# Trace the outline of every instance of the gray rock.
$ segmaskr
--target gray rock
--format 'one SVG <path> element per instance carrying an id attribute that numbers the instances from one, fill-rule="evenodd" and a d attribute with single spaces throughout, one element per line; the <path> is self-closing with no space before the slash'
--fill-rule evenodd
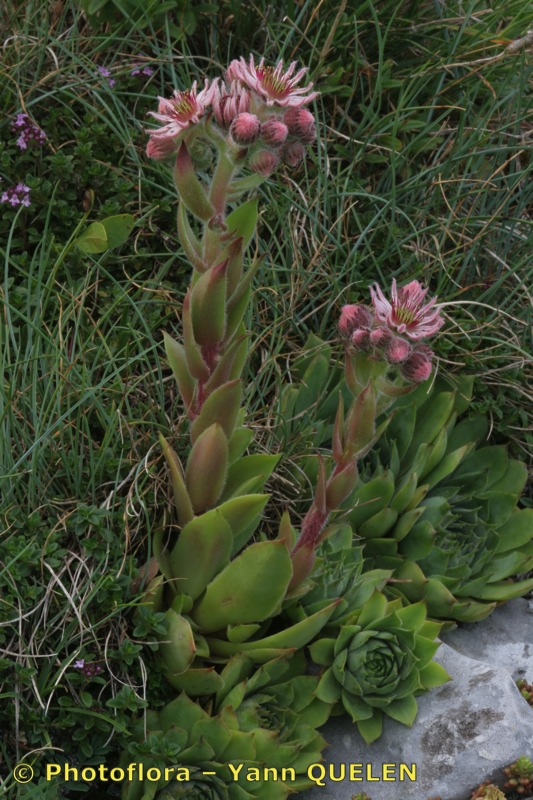
<path id="1" fill-rule="evenodd" d="M 471 658 L 506 669 L 515 679 L 524 678 L 533 683 L 533 609 L 532 602 L 522 598 L 518 598 L 497 608 L 490 617 L 479 623 L 467 624 L 442 634 L 442 640 L 459 652 Z"/>
<path id="2" fill-rule="evenodd" d="M 325 778 L 326 786 L 317 786 L 301 794 L 302 800 L 351 800 L 352 795 L 365 791 L 372 800 L 419 800 L 439 796 L 444 800 L 464 800 L 471 790 L 484 780 L 501 780 L 501 768 L 523 754 L 531 755 L 533 736 L 533 710 L 521 696 L 508 669 L 469 658 L 443 643 L 435 657 L 453 677 L 452 681 L 418 698 L 419 713 L 412 730 L 386 717 L 382 738 L 368 746 L 358 733 L 357 728 L 344 716 L 329 721 L 322 731 L 329 745 L 324 758 L 326 776 L 333 769 L 333 777 L 341 775 L 341 765 L 345 763 L 348 777 L 350 764 L 362 765 L 362 776 L 369 769 L 372 780 L 344 781 L 340 782 Z M 416 780 L 412 781 L 406 773 L 399 781 L 401 763 L 410 769 L 416 763 Z M 389 781 L 375 780 L 382 777 L 384 764 L 398 765 L 389 774 Z"/>

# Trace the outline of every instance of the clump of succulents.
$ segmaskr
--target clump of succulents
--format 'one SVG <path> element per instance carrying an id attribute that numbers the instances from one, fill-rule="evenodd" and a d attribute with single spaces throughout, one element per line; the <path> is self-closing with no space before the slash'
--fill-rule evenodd
<path id="1" fill-rule="evenodd" d="M 519 795 L 528 796 L 532 794 L 533 790 L 533 762 L 528 756 L 521 756 L 514 762 L 504 769 L 503 771 L 507 779 L 504 785 L 504 789 L 509 790 Z"/>
<path id="2" fill-rule="evenodd" d="M 336 398 L 330 460 L 319 458 L 314 496 L 299 525 L 283 512 L 277 531 L 262 529 L 263 511 L 269 496 L 262 491 L 280 456 L 246 453 L 252 439 L 242 402 L 242 375 L 249 344 L 244 318 L 260 258 L 245 269 L 245 255 L 257 222 L 257 202 L 240 197 L 273 173 L 281 161 L 295 167 L 316 135 L 313 118 L 305 107 L 316 95 L 311 85 L 299 86 L 306 70 L 268 66 L 251 58 L 230 63 L 225 77 L 160 100 L 154 116 L 163 126 L 151 131 L 146 154 L 158 160 L 172 159 L 174 180 L 179 197 L 178 234 L 194 272 L 182 306 L 182 338 L 165 335 L 165 350 L 182 401 L 189 445 L 181 457 L 164 436 L 160 437 L 173 491 L 175 524 L 162 520 L 153 537 L 153 550 L 160 572 L 148 585 L 143 602 L 165 616 L 167 628 L 159 642 L 157 656 L 166 680 L 181 694 L 160 712 L 147 714 L 147 741 L 138 740 L 129 756 L 142 757 L 144 768 L 163 766 L 182 771 L 186 779 L 145 780 L 139 774 L 123 791 L 124 800 L 188 800 L 246 800 L 252 797 L 275 800 L 307 785 L 306 768 L 319 760 L 325 742 L 316 731 L 335 707 L 347 709 L 368 742 L 380 736 L 383 713 L 411 725 L 417 710 L 414 696 L 449 677 L 432 659 L 440 626 L 427 620 L 422 602 L 403 609 L 401 600 L 387 601 L 381 592 L 393 571 L 387 566 L 363 571 L 361 546 L 353 547 L 353 528 L 332 518 L 358 487 L 358 463 L 376 443 L 391 420 L 375 421 L 392 399 L 409 392 L 431 371 L 432 352 L 422 340 L 443 325 L 438 308 L 416 281 L 399 289 L 393 284 L 391 305 L 378 287 L 374 287 L 375 316 L 370 320 L 358 306 L 344 312 L 343 332 L 366 356 L 379 351 L 383 358 L 363 370 L 346 367 L 347 391 Z M 290 782 L 263 780 L 261 768 L 291 768 Z M 306 646 L 316 664 L 325 667 L 321 674 L 307 674 Z M 209 156 L 214 156 L 213 176 L 207 186 L 197 166 L 209 167 Z M 242 764 L 238 777 L 232 769 Z"/>
<path id="3" fill-rule="evenodd" d="M 393 570 L 394 582 L 388 584 L 409 601 L 426 600 L 430 616 L 457 621 L 476 621 L 488 615 L 497 604 L 521 595 L 533 588 L 533 579 L 515 580 L 515 576 L 527 573 L 533 566 L 533 510 L 517 507 L 527 476 L 525 464 L 509 457 L 504 446 L 486 444 L 488 425 L 483 417 L 468 414 L 473 381 L 463 379 L 452 382 L 439 378 L 424 382 L 410 393 L 388 386 L 381 408 L 392 412 L 392 418 L 360 467 L 358 484 L 343 505 L 343 513 L 333 520 L 351 524 L 355 534 L 355 544 L 362 544 L 366 568 L 377 567 Z M 282 397 L 282 410 L 296 423 L 303 414 L 308 431 L 307 444 L 309 448 L 329 447 L 334 435 L 335 397 L 347 390 L 340 371 L 329 368 L 333 350 L 312 336 L 308 343 L 309 353 L 298 365 L 301 383 L 291 386 Z M 365 353 L 347 351 L 348 380 L 375 368 L 376 350 Z M 302 474 L 312 482 L 317 474 L 317 458 L 309 455 L 292 475 L 296 482 Z M 288 448 L 293 430 L 290 422 L 284 428 Z"/>
<path id="4" fill-rule="evenodd" d="M 421 386 L 415 395 L 398 401 L 394 419 L 370 457 L 364 483 L 351 499 L 357 506 L 347 515 L 356 533 L 365 542 L 364 557 L 394 570 L 394 577 L 403 582 L 396 585 L 411 602 L 425 598 L 431 616 L 462 621 L 476 621 L 488 615 L 498 603 L 520 596 L 533 588 L 533 579 L 511 580 L 533 568 L 533 510 L 516 507 L 528 476 L 525 465 L 509 457 L 504 446 L 486 444 L 487 422 L 483 417 L 464 415 L 470 398 L 470 387 L 464 381 L 455 388 L 443 381 L 436 381 L 433 386 Z"/>
<path id="5" fill-rule="evenodd" d="M 132 763 L 143 767 L 123 787 L 122 800 L 169 800 L 176 798 L 187 800 L 282 800 L 292 791 L 304 788 L 311 783 L 305 776 L 308 766 L 319 761 L 326 741 L 313 730 L 304 743 L 288 736 L 285 740 L 272 728 L 262 727 L 245 714 L 238 715 L 228 704 L 216 715 L 210 715 L 198 704 L 182 693 L 160 711 L 148 713 L 145 732 L 141 728 L 123 761 L 124 765 Z M 278 780 L 272 780 L 273 773 L 264 773 L 265 769 L 278 770 Z M 297 733 L 305 729 L 303 723 Z"/>
<path id="6" fill-rule="evenodd" d="M 285 74 L 279 64 L 274 71 L 251 63 L 233 62 L 226 75 L 226 85 L 216 80 L 201 91 L 177 92 L 172 100 L 161 100 L 156 117 L 164 126 L 150 133 L 149 156 L 175 158 L 174 180 L 179 194 L 178 229 L 182 245 L 195 269 L 182 308 L 183 341 L 165 335 L 165 348 L 188 419 L 191 446 L 185 464 L 164 437 L 160 439 L 170 472 L 179 532 L 168 535 L 164 524 L 153 542 L 161 573 L 150 585 L 145 601 L 166 616 L 167 631 L 160 641 L 159 655 L 164 674 L 173 687 L 204 698 L 224 691 L 223 664 L 242 653 L 258 664 L 295 653 L 314 639 L 329 620 L 337 622 L 361 605 L 390 577 L 390 570 L 375 570 L 362 574 L 360 550 L 338 554 L 327 548 L 317 551 L 332 531 L 328 521 L 357 486 L 357 460 L 370 449 L 383 430 L 374 424 L 379 397 L 393 386 L 383 375 L 353 379 L 347 404 L 341 397 L 336 411 L 331 469 L 320 465 L 313 502 L 296 528 L 283 513 L 277 537 L 267 537 L 261 527 L 262 513 L 269 496 L 261 491 L 280 457 L 245 453 L 253 435 L 246 426 L 242 398 L 242 371 L 249 344 L 243 320 L 259 260 L 244 270 L 244 255 L 257 221 L 257 203 L 248 200 L 227 214 L 227 204 L 264 179 L 266 173 L 257 167 L 257 141 L 267 136 L 270 151 L 284 153 L 287 145 L 273 140 L 276 130 L 284 142 L 308 144 L 316 135 L 305 106 L 316 94 L 296 85 L 304 73 L 294 74 L 294 63 Z M 400 348 L 405 324 L 412 335 L 438 329 L 442 323 L 433 301 L 422 303 L 426 292 L 415 282 L 392 293 L 414 318 L 399 323 L 398 334 L 378 346 L 387 351 Z M 219 152 L 210 187 L 201 184 L 189 151 L 205 142 Z M 422 352 L 425 365 L 430 361 L 429 351 L 408 345 L 407 364 Z M 417 381 L 403 365 L 402 387 Z M 257 173 L 249 179 L 236 177 L 247 167 Z M 195 216 L 198 238 L 188 220 Z"/>
<path id="7" fill-rule="evenodd" d="M 384 714 L 408 726 L 412 725 L 418 712 L 415 696 L 450 679 L 445 670 L 431 659 L 439 645 L 434 640 L 441 627 L 438 623 L 427 620 L 425 604 L 420 603 L 402 607 L 401 600 L 388 601 L 382 593 L 375 592 L 361 610 L 354 613 L 349 623 L 342 625 L 336 637 L 324 637 L 312 643 L 309 648 L 313 662 L 325 667 L 315 694 L 325 702 L 334 703 L 343 708 L 356 724 L 365 741 L 372 742 L 381 735 Z"/>

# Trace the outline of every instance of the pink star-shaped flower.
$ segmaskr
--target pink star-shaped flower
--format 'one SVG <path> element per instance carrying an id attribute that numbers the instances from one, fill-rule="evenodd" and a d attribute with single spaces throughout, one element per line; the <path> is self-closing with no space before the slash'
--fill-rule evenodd
<path id="1" fill-rule="evenodd" d="M 197 124 L 210 106 L 215 88 L 215 83 L 211 84 L 206 80 L 204 88 L 198 93 L 196 80 L 191 88 L 181 92 L 175 90 L 171 99 L 159 97 L 158 111 L 148 113 L 161 122 L 166 123 L 160 128 L 149 132 L 151 137 L 164 138 L 174 138 L 192 124 Z"/>
<path id="2" fill-rule="evenodd" d="M 417 279 L 398 289 L 394 279 L 392 283 L 390 302 L 385 296 L 377 283 L 370 291 L 376 318 L 381 322 L 386 324 L 390 329 L 413 340 L 417 340 L 432 336 L 443 326 L 444 320 L 440 314 L 440 307 L 436 305 L 436 298 L 432 298 L 428 303 L 424 302 L 428 289 L 423 289 Z"/>
<path id="3" fill-rule="evenodd" d="M 238 81 L 260 96 L 268 106 L 291 107 L 296 108 L 307 104 L 318 97 L 319 93 L 310 91 L 314 84 L 310 83 L 306 86 L 297 86 L 308 70 L 305 66 L 295 73 L 297 62 L 292 62 L 286 71 L 283 71 L 283 60 L 278 61 L 275 67 L 265 65 L 265 61 L 263 57 L 256 67 L 253 55 L 250 55 L 248 64 L 243 57 L 230 63 L 226 73 L 226 82 Z"/>

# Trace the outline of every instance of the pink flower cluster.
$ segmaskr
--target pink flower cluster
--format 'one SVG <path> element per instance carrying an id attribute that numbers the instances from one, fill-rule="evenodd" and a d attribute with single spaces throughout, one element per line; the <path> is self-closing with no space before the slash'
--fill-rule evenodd
<path id="1" fill-rule="evenodd" d="M 316 139 L 314 116 L 304 107 L 318 96 L 318 92 L 311 91 L 313 84 L 299 85 L 308 68 L 296 69 L 296 62 L 292 62 L 285 71 L 281 60 L 275 67 L 265 65 L 264 57 L 256 66 L 253 55 L 248 62 L 241 58 L 230 63 L 223 80 L 216 78 L 211 82 L 206 80 L 203 90 L 197 91 L 197 82 L 193 83 L 192 88 L 181 92 L 175 90 L 172 99 L 159 98 L 158 112 L 150 112 L 153 117 L 164 124 L 161 128 L 149 131 L 150 139 L 147 148 L 148 156 L 157 159 L 166 158 L 176 152 L 179 137 L 209 114 L 236 149 L 251 148 L 247 152 L 250 169 L 268 177 L 282 161 L 292 167 L 297 166 L 305 155 L 305 146 Z"/>
<path id="2" fill-rule="evenodd" d="M 22 150 L 27 149 L 28 145 L 31 141 L 41 144 L 45 142 L 47 138 L 43 130 L 36 125 L 26 113 L 18 113 L 12 124 L 12 129 L 18 134 L 17 143 L 18 147 Z"/>
<path id="3" fill-rule="evenodd" d="M 30 207 L 30 187 L 24 184 L 20 183 L 5 190 L 0 197 L 0 203 L 7 203 L 13 206 L 22 205 L 26 207 Z"/>
<path id="4" fill-rule="evenodd" d="M 427 291 L 415 280 L 398 289 L 393 279 L 390 302 L 377 284 L 371 289 L 372 308 L 360 305 L 346 305 L 342 308 L 339 323 L 339 331 L 352 349 L 366 353 L 374 359 L 384 359 L 390 364 L 398 367 L 403 378 L 412 383 L 419 383 L 428 379 L 432 369 L 433 350 L 421 340 L 434 336 L 444 323 L 434 297 L 425 304 Z"/>

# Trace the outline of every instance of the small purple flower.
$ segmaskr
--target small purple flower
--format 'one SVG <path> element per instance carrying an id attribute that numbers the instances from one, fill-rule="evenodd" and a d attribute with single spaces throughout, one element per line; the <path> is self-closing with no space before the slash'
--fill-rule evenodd
<path id="1" fill-rule="evenodd" d="M 21 150 L 27 149 L 28 143 L 33 141 L 38 144 L 42 144 L 46 141 L 47 137 L 43 130 L 30 119 L 26 113 L 19 113 L 13 121 L 11 126 L 13 130 L 19 134 L 16 143 Z"/>
<path id="2" fill-rule="evenodd" d="M 108 84 L 111 88 L 116 84 L 116 80 L 112 78 L 110 70 L 103 66 L 99 66 L 97 69 L 101 76 L 107 79 Z"/>
<path id="3" fill-rule="evenodd" d="M 103 672 L 103 668 L 97 664 L 93 663 L 87 662 L 86 663 L 84 659 L 80 659 L 75 662 L 73 666 L 74 669 L 79 669 L 84 677 L 91 678 Z"/>
<path id="4" fill-rule="evenodd" d="M 135 76 L 143 75 L 149 77 L 154 74 L 154 69 L 148 66 L 142 68 L 138 65 L 131 70 L 130 75 Z"/>
<path id="5" fill-rule="evenodd" d="M 15 186 L 10 187 L 3 192 L 0 198 L 0 203 L 9 203 L 14 207 L 22 204 L 26 207 L 30 207 L 30 188 L 24 184 L 20 183 Z"/>

